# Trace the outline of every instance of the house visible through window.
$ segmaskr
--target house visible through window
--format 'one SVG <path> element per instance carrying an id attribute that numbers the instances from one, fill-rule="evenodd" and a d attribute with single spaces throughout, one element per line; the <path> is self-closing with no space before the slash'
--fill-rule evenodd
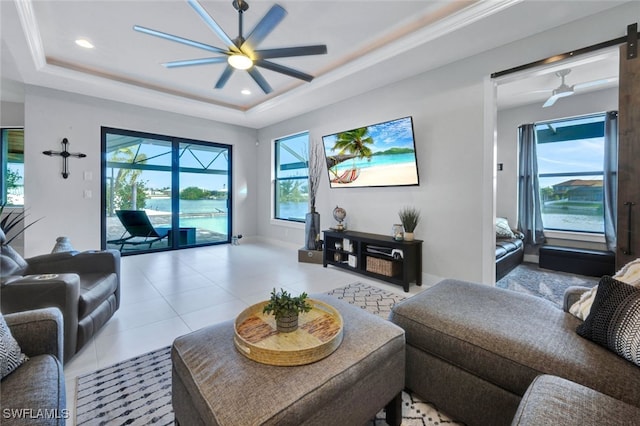
<path id="1" fill-rule="evenodd" d="M 604 233 L 603 184 L 604 152 L 604 127 L 605 113 L 568 119 L 536 123 L 538 171 L 542 217 L 545 230 L 553 230 L 579 232 Z"/>
<path id="2" fill-rule="evenodd" d="M 284 220 L 303 222 L 308 211 L 308 166 L 309 136 L 307 132 L 275 140 L 274 151 L 275 162 L 274 167 L 274 218 Z"/>
<path id="3" fill-rule="evenodd" d="M 5 204 L 15 206 L 22 206 L 24 203 L 24 130 L 21 128 L 2 128 L 1 130 L 1 140 L 0 161 L 2 165 L 2 178 L 0 192 L 0 204 Z"/>

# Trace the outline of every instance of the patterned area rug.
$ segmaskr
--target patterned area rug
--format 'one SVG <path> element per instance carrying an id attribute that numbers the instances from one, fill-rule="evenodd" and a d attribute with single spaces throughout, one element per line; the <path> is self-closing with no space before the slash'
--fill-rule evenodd
<path id="1" fill-rule="evenodd" d="M 122 362 L 77 378 L 76 395 L 76 425 L 131 425 L 135 426 L 148 425 L 173 425 L 174 418 L 171 402 L 171 371 L 170 348 L 166 347 Z M 360 283 L 356 283 L 330 291 L 329 294 L 386 319 L 393 306 L 406 297 Z M 403 391 L 403 426 L 457 424 L 429 404 Z M 383 410 L 369 424 L 373 426 L 386 426 Z"/>
<path id="2" fill-rule="evenodd" d="M 578 275 L 539 268 L 537 264 L 529 263 L 522 263 L 507 275 L 497 282 L 496 286 L 502 288 L 530 294 L 549 300 L 562 307 L 564 291 L 571 286 L 581 286 L 592 287 L 598 283 L 599 278 Z"/>

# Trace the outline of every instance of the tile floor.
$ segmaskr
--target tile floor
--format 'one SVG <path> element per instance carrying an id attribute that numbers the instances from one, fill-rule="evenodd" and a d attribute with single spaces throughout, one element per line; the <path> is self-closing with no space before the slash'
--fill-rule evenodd
<path id="1" fill-rule="evenodd" d="M 355 282 L 364 282 L 392 292 L 406 294 L 401 287 L 332 267 L 298 262 L 297 248 L 258 240 L 251 241 L 243 240 L 240 245 L 224 245 L 122 257 L 121 266 L 121 305 L 119 310 L 82 350 L 64 366 L 67 392 L 67 407 L 73 411 L 75 402 L 75 380 L 78 376 L 171 344 L 175 338 L 208 325 L 235 318 L 243 309 L 266 298 L 274 287 L 296 293 L 304 291 L 310 294 L 323 292 Z M 415 294 L 426 288 L 412 285 L 409 294 Z"/>

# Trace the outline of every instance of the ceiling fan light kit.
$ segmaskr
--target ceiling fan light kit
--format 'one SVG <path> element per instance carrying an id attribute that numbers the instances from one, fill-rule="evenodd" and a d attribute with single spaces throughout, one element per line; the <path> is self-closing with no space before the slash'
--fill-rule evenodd
<path id="1" fill-rule="evenodd" d="M 236 69 L 243 70 L 247 70 L 253 66 L 253 61 L 248 57 L 242 54 L 235 54 L 229 56 L 227 60 L 229 64 Z"/>
<path id="2" fill-rule="evenodd" d="M 256 67 L 260 67 L 309 82 L 313 80 L 313 76 L 291 68 L 272 62 L 265 59 L 327 54 L 327 45 L 316 45 L 257 50 L 257 46 L 266 38 L 287 14 L 286 10 L 277 4 L 273 5 L 245 39 L 243 32 L 243 13 L 249 9 L 249 4 L 243 0 L 235 0 L 231 3 L 238 13 L 239 35 L 235 39 L 231 39 L 197 0 L 187 0 L 188 3 L 221 41 L 226 45 L 226 50 L 203 43 L 137 25 L 133 27 L 135 31 L 222 55 L 214 57 L 167 62 L 162 65 L 168 68 L 182 67 L 222 63 L 228 63 L 215 85 L 215 89 L 222 89 L 231 76 L 234 70 L 246 70 L 266 95 L 273 90 Z"/>

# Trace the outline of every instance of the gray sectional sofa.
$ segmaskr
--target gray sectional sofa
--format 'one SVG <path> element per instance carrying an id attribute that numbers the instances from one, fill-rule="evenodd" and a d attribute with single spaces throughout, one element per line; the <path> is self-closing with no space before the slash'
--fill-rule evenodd
<path id="1" fill-rule="evenodd" d="M 483 285 L 448 279 L 395 306 L 390 316 L 391 320 L 406 331 L 406 387 L 435 405 L 452 417 L 469 425 L 547 424 L 565 424 L 557 419 L 583 417 L 572 424 L 601 424 L 602 417 L 590 416 L 584 405 L 568 403 L 572 396 L 581 401 L 586 388 L 591 400 L 585 403 L 588 408 L 602 410 L 614 403 L 626 409 L 627 424 L 639 424 L 640 415 L 640 367 L 575 333 L 580 320 L 566 311 L 585 289 L 571 288 L 565 295 L 565 310 L 541 298 Z M 563 417 L 555 417 L 551 407 L 561 407 Z M 554 376 L 539 379 L 541 375 Z"/>
<path id="2" fill-rule="evenodd" d="M 69 412 L 66 408 L 65 380 L 62 367 L 63 351 L 63 319 L 61 313 L 56 307 L 3 315 L 13 337 L 19 344 L 21 351 L 30 358 L 0 381 L 0 398 L 2 410 L 0 414 L 0 423 L 4 426 L 65 426 Z"/>

